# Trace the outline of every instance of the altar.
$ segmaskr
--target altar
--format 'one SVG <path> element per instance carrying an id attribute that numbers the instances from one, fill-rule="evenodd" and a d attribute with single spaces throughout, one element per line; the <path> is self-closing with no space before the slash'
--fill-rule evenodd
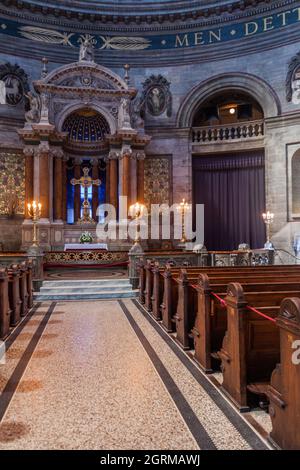
<path id="1" fill-rule="evenodd" d="M 106 241 L 107 237 L 97 238 L 96 229 L 99 224 L 103 223 L 104 215 L 102 208 L 107 203 L 116 211 L 112 216 L 118 223 L 121 212 L 120 198 L 127 203 L 125 210 L 137 201 L 142 204 L 145 196 L 144 171 L 145 150 L 151 139 L 145 132 L 141 105 L 135 101 L 138 90 L 130 85 L 129 66 L 124 66 L 124 76 L 120 76 L 95 62 L 92 37 L 80 46 L 79 60 L 73 63 L 54 68 L 49 73 L 45 62 L 41 78 L 33 82 L 34 94 L 30 101 L 30 111 L 25 113 L 26 124 L 18 132 L 23 142 L 26 165 L 25 194 L 25 208 L 32 202 L 33 194 L 36 201 L 42 205 L 38 220 L 34 222 L 27 208 L 22 228 L 22 250 L 26 251 L 32 246 L 34 225 L 37 229 L 40 247 L 45 252 L 64 252 L 66 257 L 73 249 L 79 257 L 79 250 L 92 250 L 93 256 L 100 248 L 105 256 L 110 251 L 129 251 L 132 245 L 122 237 L 111 240 L 107 246 L 67 246 L 77 244 L 83 231 L 87 230 L 91 233 L 93 240 Z M 89 49 L 90 54 L 86 55 L 85 47 Z"/>
<path id="2" fill-rule="evenodd" d="M 86 251 L 87 250 L 108 250 L 108 245 L 104 243 L 66 243 L 64 247 L 64 251 L 82 250 Z"/>

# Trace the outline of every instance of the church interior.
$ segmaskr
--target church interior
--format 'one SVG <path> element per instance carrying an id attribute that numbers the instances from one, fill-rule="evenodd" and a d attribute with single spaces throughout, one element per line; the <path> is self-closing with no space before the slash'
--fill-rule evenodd
<path id="1" fill-rule="evenodd" d="M 161 0 L 50 0 L 0 0 L 0 450 L 174 451 L 194 455 L 203 450 L 300 450 L 300 2 L 293 0 Z"/>

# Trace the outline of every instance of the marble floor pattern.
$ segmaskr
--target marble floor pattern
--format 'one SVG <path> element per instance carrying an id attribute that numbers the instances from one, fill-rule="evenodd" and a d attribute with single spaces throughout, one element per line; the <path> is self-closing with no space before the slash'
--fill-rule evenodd
<path id="1" fill-rule="evenodd" d="M 104 301 L 44 303 L 36 305 L 34 310 L 22 323 L 6 342 L 6 364 L 0 366 L 0 449 L 139 449 L 143 450 L 252 449 L 267 449 L 268 445 L 248 423 L 237 413 L 204 376 L 166 335 L 149 319 L 134 299 Z"/>

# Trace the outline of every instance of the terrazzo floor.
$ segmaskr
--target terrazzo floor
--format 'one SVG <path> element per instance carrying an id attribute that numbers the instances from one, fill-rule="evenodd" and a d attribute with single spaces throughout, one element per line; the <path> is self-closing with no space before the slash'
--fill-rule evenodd
<path id="1" fill-rule="evenodd" d="M 248 449 L 269 449 L 268 444 L 242 416 L 221 396 L 219 392 L 166 335 L 159 330 L 141 309 L 134 299 L 104 301 L 44 303 L 36 305 L 34 310 L 6 341 L 6 361 L 0 368 L 0 450 L 17 449 L 138 449 L 143 450 Z"/>

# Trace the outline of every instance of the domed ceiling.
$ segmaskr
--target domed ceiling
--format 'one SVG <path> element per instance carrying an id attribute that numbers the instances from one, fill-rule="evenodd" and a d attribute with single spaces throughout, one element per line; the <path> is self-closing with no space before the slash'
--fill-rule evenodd
<path id="1" fill-rule="evenodd" d="M 83 109 L 69 115 L 66 119 L 63 125 L 63 132 L 67 132 L 70 140 L 74 142 L 96 142 L 103 141 L 106 134 L 109 134 L 110 130 L 109 126 L 107 122 L 103 116 L 90 109 Z"/>
<path id="2" fill-rule="evenodd" d="M 158 60 L 167 65 L 183 63 L 189 63 L 228 58 L 263 49 L 296 42 L 300 40 L 300 9 L 298 0 L 210 0 L 47 0 L 0 0 L 0 51 L 18 53 L 22 56 L 37 58 L 46 57 L 50 62 L 67 63 L 78 61 L 80 44 L 88 37 L 94 47 L 96 62 L 110 67 L 115 66 L 120 67 L 127 63 L 133 66 L 157 65 Z"/>
<path id="3" fill-rule="evenodd" d="M 186 16 L 195 19 L 200 16 L 207 17 L 214 15 L 220 16 L 221 15 L 238 11 L 242 11 L 249 8 L 255 9 L 258 5 L 265 5 L 271 2 L 267 0 L 166 0 L 164 1 L 158 0 L 57 0 L 39 1 L 41 0 L 0 0 L 0 4 L 3 3 L 7 6 L 13 5 L 19 9 L 26 8 L 31 12 L 41 11 L 45 15 L 53 14 L 57 17 L 60 13 L 70 18 L 75 14 L 86 15 L 93 15 L 89 18 L 93 20 L 99 17 L 108 20 L 113 16 L 118 22 L 121 16 L 126 22 L 130 18 L 135 18 L 136 22 L 140 19 L 145 19 L 148 23 L 155 19 L 160 22 L 170 18 L 172 21 L 179 19 L 184 20 Z M 152 15 L 158 15 L 160 16 L 152 19 Z"/>

